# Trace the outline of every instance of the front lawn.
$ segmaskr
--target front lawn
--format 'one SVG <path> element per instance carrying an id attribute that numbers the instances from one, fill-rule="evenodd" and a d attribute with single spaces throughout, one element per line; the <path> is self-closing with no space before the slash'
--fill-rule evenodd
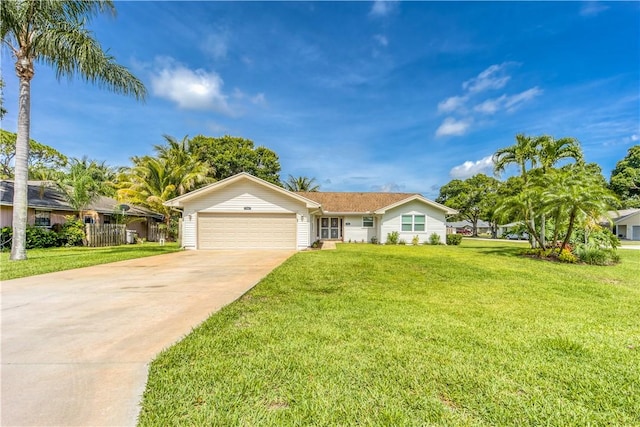
<path id="1" fill-rule="evenodd" d="M 334 251 L 313 251 L 296 254 L 237 302 L 216 313 L 178 344 L 163 352 L 152 364 L 139 420 L 141 426 L 172 425 L 234 425 L 257 426 L 308 425 L 637 425 L 640 420 L 640 252 L 620 251 L 622 264 L 604 267 L 552 263 L 517 256 L 522 247 L 516 243 L 465 240 L 460 247 L 375 246 L 364 244 L 342 244 Z"/>
<path id="2" fill-rule="evenodd" d="M 142 244 L 117 246 L 100 248 L 80 247 L 64 247 L 41 249 L 31 249 L 27 251 L 27 261 L 9 261 L 9 251 L 0 253 L 0 280 L 6 280 L 71 269 L 149 256 L 178 251 L 180 247 L 175 243 L 171 243 L 161 246 L 157 243 L 146 243 Z"/>

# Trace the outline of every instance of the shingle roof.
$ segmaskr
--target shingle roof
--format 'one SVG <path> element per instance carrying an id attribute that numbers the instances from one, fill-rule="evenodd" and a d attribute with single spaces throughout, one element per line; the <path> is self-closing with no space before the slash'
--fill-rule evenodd
<path id="1" fill-rule="evenodd" d="M 47 181 L 28 181 L 28 207 L 74 212 L 76 211 L 69 204 L 53 182 Z M 106 214 L 111 214 L 120 203 L 115 199 L 104 196 L 99 196 L 87 209 Z M 0 183 L 0 205 L 13 205 L 14 182 L 10 180 L 2 180 Z M 124 213 L 131 216 L 152 217 L 161 219 L 162 215 L 141 207 L 130 205 L 130 209 Z"/>
<path id="2" fill-rule="evenodd" d="M 416 193 L 396 193 L 374 192 L 296 192 L 296 194 L 319 203 L 320 203 L 324 212 L 345 213 L 370 213 L 416 195 Z"/>

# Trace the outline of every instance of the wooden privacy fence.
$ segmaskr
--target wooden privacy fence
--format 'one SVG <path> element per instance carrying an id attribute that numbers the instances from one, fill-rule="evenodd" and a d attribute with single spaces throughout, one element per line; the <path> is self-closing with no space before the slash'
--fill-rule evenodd
<path id="1" fill-rule="evenodd" d="M 151 242 L 157 242 L 161 239 L 167 239 L 168 235 L 166 228 L 164 224 L 152 223 L 147 226 L 147 240 Z"/>
<path id="2" fill-rule="evenodd" d="M 86 245 L 92 247 L 98 247 L 122 245 L 126 243 L 126 232 L 124 224 L 85 224 L 86 240 Z"/>

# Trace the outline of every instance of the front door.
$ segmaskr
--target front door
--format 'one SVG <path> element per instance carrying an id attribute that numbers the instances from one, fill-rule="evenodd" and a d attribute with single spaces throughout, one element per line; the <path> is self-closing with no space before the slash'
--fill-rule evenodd
<path id="1" fill-rule="evenodd" d="M 331 218 L 325 217 L 320 219 L 320 239 L 340 239 L 342 235 L 341 230 L 341 222 L 340 218 L 334 217 Z"/>

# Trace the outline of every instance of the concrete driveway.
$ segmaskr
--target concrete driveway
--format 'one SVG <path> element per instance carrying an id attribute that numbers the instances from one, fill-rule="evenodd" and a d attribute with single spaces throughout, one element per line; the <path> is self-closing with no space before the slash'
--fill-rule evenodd
<path id="1" fill-rule="evenodd" d="M 1 409 L 0 422 L 2 426 L 41 425 L 118 426 L 135 425 L 141 396 L 147 379 L 148 364 L 161 351 L 180 339 L 214 312 L 238 298 L 250 289 L 262 278 L 294 253 L 290 251 L 187 251 L 2 282 L 1 393 Z"/>

